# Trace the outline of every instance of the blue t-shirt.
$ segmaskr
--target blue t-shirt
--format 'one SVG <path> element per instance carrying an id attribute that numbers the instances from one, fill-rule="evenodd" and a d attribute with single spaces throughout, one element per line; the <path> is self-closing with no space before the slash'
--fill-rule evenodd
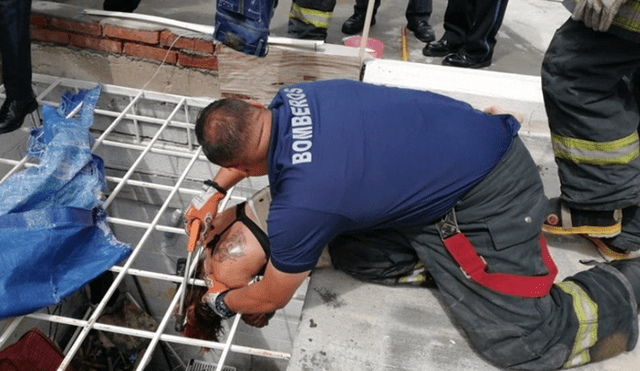
<path id="1" fill-rule="evenodd" d="M 273 112 L 272 133 L 269 156 L 269 178 L 273 199 L 268 220 L 268 228 L 272 251 L 271 262 L 281 271 L 292 273 L 309 270 L 314 267 L 324 246 L 336 235 L 380 228 L 417 226 L 435 222 L 448 212 L 466 192 L 485 177 L 498 163 L 508 150 L 519 128 L 518 120 L 508 115 L 487 115 L 465 103 L 435 93 L 373 85 L 355 81 L 340 80 L 298 84 L 280 90 L 269 107 Z"/>

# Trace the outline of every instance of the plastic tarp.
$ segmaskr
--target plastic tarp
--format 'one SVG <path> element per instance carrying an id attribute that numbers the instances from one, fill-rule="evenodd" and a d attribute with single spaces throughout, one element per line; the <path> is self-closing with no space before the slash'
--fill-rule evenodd
<path id="1" fill-rule="evenodd" d="M 36 166 L 29 167 L 12 175 L 0 184 L 0 318 L 22 315 L 59 302 L 131 254 L 132 250 L 130 246 L 117 240 L 107 224 L 102 195 L 106 188 L 103 160 L 92 154 L 91 149 L 94 139 L 89 129 L 93 122 L 93 113 L 101 90 L 99 86 L 90 90 L 82 90 L 76 94 L 65 93 L 58 108 L 46 105 L 42 107 L 43 126 L 32 130 L 30 137 L 27 156 L 38 161 Z M 76 118 L 66 118 L 76 106 L 83 103 Z"/>

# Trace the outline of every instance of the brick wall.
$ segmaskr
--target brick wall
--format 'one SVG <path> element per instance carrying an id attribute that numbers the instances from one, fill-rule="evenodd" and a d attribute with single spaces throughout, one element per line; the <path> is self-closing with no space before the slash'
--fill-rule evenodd
<path id="1" fill-rule="evenodd" d="M 82 8 L 72 5 L 42 1 L 35 1 L 32 8 L 31 27 L 32 49 L 38 51 L 32 55 L 34 72 L 138 88 L 144 85 L 143 78 L 147 81 L 163 60 L 165 75 L 157 77 L 149 89 L 167 93 L 196 96 L 249 98 L 267 104 L 281 87 L 299 82 L 336 78 L 359 80 L 361 67 L 356 49 L 335 45 L 325 45 L 317 51 L 270 45 L 268 55 L 263 58 L 243 54 L 213 41 L 212 35 L 137 20 L 87 15 L 82 12 Z"/>
<path id="2" fill-rule="evenodd" d="M 152 26 L 146 25 L 144 29 L 132 28 L 108 23 L 97 17 L 80 17 L 76 19 L 52 14 L 36 13 L 31 16 L 31 34 L 32 42 L 50 43 L 58 45 L 91 50 L 111 54 L 162 61 L 166 64 L 184 67 L 218 71 L 218 61 L 215 54 L 216 48 L 210 35 L 203 35 L 199 37 L 180 36 L 159 26 Z M 141 22 L 121 22 L 133 26 Z"/>

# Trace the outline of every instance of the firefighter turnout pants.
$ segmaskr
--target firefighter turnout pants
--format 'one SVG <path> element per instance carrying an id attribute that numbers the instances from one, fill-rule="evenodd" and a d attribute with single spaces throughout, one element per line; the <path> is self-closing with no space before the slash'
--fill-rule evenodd
<path id="1" fill-rule="evenodd" d="M 607 243 L 611 246 L 626 251 L 638 250 L 640 243 L 640 213 L 637 208 L 640 201 L 640 166 L 638 129 L 640 121 L 639 107 L 640 93 L 640 44 L 627 40 L 606 32 L 597 32 L 585 27 L 583 23 L 569 19 L 555 34 L 544 58 L 541 75 L 544 98 L 561 185 L 562 199 L 571 208 L 587 210 L 606 210 L 623 209 L 622 233 Z"/>
<path id="2" fill-rule="evenodd" d="M 475 282 L 464 272 L 447 251 L 435 225 L 404 230 L 417 254 L 426 265 L 442 294 L 443 301 L 467 335 L 473 347 L 491 362 L 501 367 L 529 370 L 546 370 L 573 367 L 607 358 L 636 346 L 638 333 L 637 306 L 629 281 L 615 269 L 606 265 L 590 268 L 553 285 L 548 295 L 536 298 L 528 298 L 504 294 L 487 288 Z M 516 137 L 511 149 L 494 170 L 459 201 L 455 208 L 459 228 L 486 263 L 488 272 L 528 276 L 543 276 L 549 272 L 542 257 L 540 234 L 547 202 L 536 166 L 524 144 Z"/>
<path id="3" fill-rule="evenodd" d="M 336 0 L 293 0 L 289 14 L 288 29 L 288 33 L 290 37 L 301 39 L 321 40 L 325 40 L 327 36 L 327 32 L 333 15 L 333 11 L 336 4 Z"/>
<path id="4" fill-rule="evenodd" d="M 580 22 L 569 19 L 555 34 L 545 56 L 542 68 L 543 94 L 551 132 L 554 152 L 559 169 L 563 199 L 571 208 L 598 210 L 612 210 L 638 204 L 640 200 L 640 164 L 638 134 L 640 119 L 638 108 L 639 90 L 631 80 L 640 78 L 640 44 L 620 38 L 609 33 L 593 31 Z"/>

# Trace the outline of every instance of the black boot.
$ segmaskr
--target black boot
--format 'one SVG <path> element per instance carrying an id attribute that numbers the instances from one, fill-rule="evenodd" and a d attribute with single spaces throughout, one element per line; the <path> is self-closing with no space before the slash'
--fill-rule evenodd
<path id="1" fill-rule="evenodd" d="M 634 258 L 636 259 L 623 260 L 619 260 L 609 263 L 613 267 L 620 271 L 628 280 L 631 284 L 634 293 L 639 306 L 640 306 L 640 258 Z"/>
<path id="2" fill-rule="evenodd" d="M 13 100 L 7 99 L 5 101 L 0 109 L 0 134 L 9 133 L 21 127 L 26 116 L 38 108 L 38 103 L 34 97 L 29 97 L 29 98 L 18 100 Z"/>
<path id="3" fill-rule="evenodd" d="M 427 21 L 420 21 L 416 24 L 408 24 L 407 29 L 413 32 L 416 37 L 422 42 L 429 43 L 435 40 L 435 32 L 431 26 L 429 25 Z"/>
<path id="4" fill-rule="evenodd" d="M 366 14 L 356 12 L 343 23 L 342 28 L 342 32 L 348 35 L 356 34 L 362 31 L 364 27 L 365 20 Z M 371 26 L 375 25 L 376 21 L 375 20 L 375 16 L 373 16 L 371 20 Z"/>
<path id="5" fill-rule="evenodd" d="M 452 53 L 456 53 L 462 46 L 462 44 L 453 43 L 445 39 L 440 40 L 426 45 L 423 50 L 423 55 L 428 56 L 439 57 L 443 57 L 448 55 Z"/>

